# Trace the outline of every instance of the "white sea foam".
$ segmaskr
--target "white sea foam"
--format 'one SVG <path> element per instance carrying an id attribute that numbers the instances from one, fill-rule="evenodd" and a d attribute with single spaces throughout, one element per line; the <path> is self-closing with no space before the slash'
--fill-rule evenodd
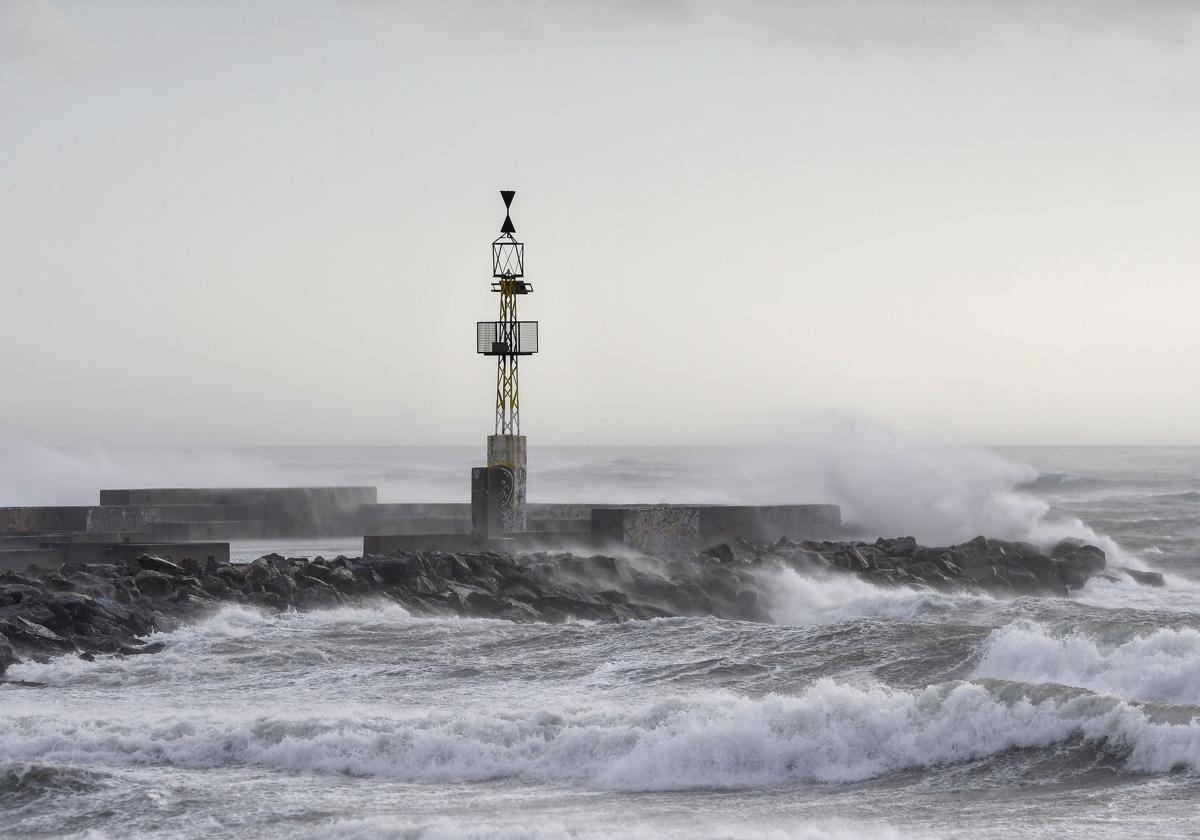
<path id="1" fill-rule="evenodd" d="M 445 819 L 433 821 L 415 822 L 389 817 L 376 817 L 352 820 L 339 820 L 298 835 L 311 840 L 914 840 L 931 836 L 905 833 L 886 825 L 828 822 L 777 829 L 749 826 L 735 822 L 707 824 L 702 830 L 676 827 L 610 824 L 584 827 L 550 823 L 534 827 L 497 825 L 492 820 L 487 824 Z"/>
<path id="2" fill-rule="evenodd" d="M 71 655 L 56 657 L 46 662 L 25 661 L 11 666 L 6 673 L 7 678 L 47 683 L 60 687 L 77 684 L 113 687 L 160 681 L 169 677 L 214 679 L 224 672 L 241 666 L 221 655 L 230 643 L 270 644 L 273 638 L 308 633 L 325 633 L 329 631 L 381 630 L 419 622 L 447 621 L 448 619 L 417 619 L 395 602 L 381 600 L 360 606 L 303 612 L 266 613 L 247 606 L 229 605 L 200 621 L 184 624 L 172 631 L 152 633 L 148 641 L 164 644 L 164 650 L 156 655 L 130 658 L 101 656 L 90 662 Z M 302 651 L 305 656 L 321 658 L 320 651 L 310 647 Z"/>
<path id="3" fill-rule="evenodd" d="M 981 759 L 1016 747 L 1047 747 L 1077 737 L 1117 749 L 1131 771 L 1164 772 L 1177 767 L 1200 768 L 1200 722 L 1168 723 L 1152 719 L 1143 709 L 1112 697 L 1047 690 L 1019 696 L 1000 696 L 979 683 L 960 683 L 913 692 L 846 685 L 822 679 L 800 696 L 770 696 L 760 699 L 717 693 L 638 706 L 597 704 L 541 709 L 506 709 L 503 704 L 418 711 L 348 706 L 322 716 L 279 709 L 188 710 L 55 711 L 47 716 L 29 704 L 0 718 L 0 740 L 10 761 L 96 765 L 144 764 L 204 768 L 238 764 L 292 772 L 364 775 L 417 783 L 448 783 L 510 778 L 532 781 L 573 781 L 588 787 L 613 790 L 661 790 L 757 787 L 813 781 L 836 782 L 868 779 L 902 769 Z"/>
<path id="4" fill-rule="evenodd" d="M 768 584 L 764 589 L 770 615 L 776 623 L 794 625 L 824 624 L 870 617 L 911 618 L 925 613 L 959 607 L 993 605 L 996 599 L 983 595 L 948 594 L 906 587 L 881 587 L 850 574 L 820 575 L 802 574 L 790 569 L 781 569 L 762 576 Z"/>
<path id="5" fill-rule="evenodd" d="M 1145 586 L 1123 576 L 1115 581 L 1100 577 L 1090 578 L 1084 587 L 1071 593 L 1071 599 L 1086 605 L 1109 609 L 1131 609 L 1143 611 L 1162 611 L 1182 613 L 1200 613 L 1200 585 L 1194 582 L 1175 575 L 1164 574 L 1165 585 L 1161 587 Z"/>
<path id="6" fill-rule="evenodd" d="M 985 642 L 982 656 L 974 672 L 975 677 L 993 677 L 1019 681 L 1064 684 L 1132 699 L 1180 704 L 1200 704 L 1200 631 L 1193 629 L 1163 629 L 1112 646 L 1081 634 L 1053 635 L 1040 625 L 1022 621 L 994 631 Z"/>

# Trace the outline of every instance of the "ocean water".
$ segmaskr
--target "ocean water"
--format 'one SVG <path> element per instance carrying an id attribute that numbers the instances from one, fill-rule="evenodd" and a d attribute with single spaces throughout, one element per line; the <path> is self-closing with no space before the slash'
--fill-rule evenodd
<path id="1" fill-rule="evenodd" d="M 533 624 L 415 617 L 392 604 L 274 617 L 237 607 L 160 637 L 167 649 L 155 656 L 22 663 L 9 676 L 49 684 L 45 689 L 0 686 L 0 836 L 7 838 L 609 838 L 1001 838 L 1194 837 L 1200 826 L 1200 449 L 969 449 L 927 447 L 872 433 L 837 445 L 790 449 L 548 449 L 530 464 L 533 499 L 589 501 L 837 501 L 857 531 L 949 542 L 981 534 L 1049 543 L 1068 534 L 1097 540 L 1118 564 L 1163 571 L 1166 588 L 1094 581 L 1070 598 L 995 598 L 880 589 L 852 579 L 775 575 L 760 582 L 775 622 L 760 624 L 693 618 L 610 624 Z M 195 483 L 371 483 L 389 500 L 459 497 L 474 450 L 230 450 L 191 468 Z M 86 484 L 163 484 L 159 470 L 189 464 L 188 453 L 59 453 L 61 494 Z"/>

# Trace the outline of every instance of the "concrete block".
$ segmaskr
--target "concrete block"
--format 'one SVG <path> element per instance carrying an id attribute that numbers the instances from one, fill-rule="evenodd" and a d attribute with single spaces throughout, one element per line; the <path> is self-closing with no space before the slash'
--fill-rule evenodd
<path id="1" fill-rule="evenodd" d="M 90 508 L 85 506 L 60 506 L 58 507 L 8 507 L 0 508 L 0 533 L 33 533 L 59 531 L 86 531 Z"/>
<path id="2" fill-rule="evenodd" d="M 229 521 L 271 520 L 280 523 L 280 534 L 294 537 L 362 534 L 361 509 L 377 504 L 377 492 L 375 487 L 283 487 L 278 488 L 164 488 L 101 490 L 100 497 L 102 508 L 117 506 L 173 509 L 182 516 L 162 515 L 156 521 L 180 520 Z M 209 514 L 199 509 L 192 515 L 186 515 L 182 506 L 210 506 Z"/>
<path id="3" fill-rule="evenodd" d="M 112 489 L 100 491 L 100 505 L 115 505 L 155 506 L 197 504 L 202 505 L 230 505 L 245 506 L 262 505 L 287 506 L 292 505 L 322 507 L 354 508 L 361 505 L 377 503 L 377 491 L 375 487 L 355 486 L 335 486 L 331 487 L 211 488 L 172 488 Z"/>
<path id="4" fill-rule="evenodd" d="M 592 532 L 604 540 L 650 551 L 701 548 L 740 537 L 753 542 L 773 542 L 784 536 L 794 539 L 823 538 L 837 536 L 841 526 L 840 509 L 833 505 L 781 505 L 759 506 L 697 505 L 631 505 L 592 508 Z"/>
<path id="5" fill-rule="evenodd" d="M 426 534 L 370 535 L 364 537 L 363 555 L 387 555 L 397 551 L 410 552 L 438 551 L 452 553 L 475 551 L 496 551 L 506 553 L 514 553 L 520 551 L 537 551 L 594 550 L 602 545 L 590 532 L 542 532 L 526 531 L 478 541 L 470 534 Z"/>
<path id="6" fill-rule="evenodd" d="M 484 466 L 471 468 L 471 533 L 478 541 L 486 538 L 488 530 L 488 468 Z"/>
<path id="7" fill-rule="evenodd" d="M 157 542 L 184 542 L 207 541 L 285 539 L 297 536 L 305 536 L 309 534 L 297 534 L 285 524 L 272 520 L 256 519 L 251 520 L 173 522 L 156 524 L 152 529 L 153 540 Z"/>

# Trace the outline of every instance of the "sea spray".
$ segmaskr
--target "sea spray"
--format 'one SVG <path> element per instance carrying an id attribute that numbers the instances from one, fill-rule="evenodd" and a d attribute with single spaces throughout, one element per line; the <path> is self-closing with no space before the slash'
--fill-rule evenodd
<path id="1" fill-rule="evenodd" d="M 768 604 L 768 610 L 775 623 L 796 625 L 827 624 L 872 617 L 911 618 L 930 612 L 955 608 L 987 607 L 998 603 L 994 597 L 978 594 L 952 594 L 904 586 L 886 587 L 873 584 L 853 575 L 839 572 L 802 574 L 789 567 L 760 573 L 760 589 Z"/>

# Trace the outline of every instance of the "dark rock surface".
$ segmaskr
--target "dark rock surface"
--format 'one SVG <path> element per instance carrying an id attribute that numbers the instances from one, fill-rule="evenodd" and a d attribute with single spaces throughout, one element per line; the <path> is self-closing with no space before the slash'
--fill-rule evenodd
<path id="1" fill-rule="evenodd" d="M 792 542 L 785 539 L 773 545 L 722 544 L 697 554 L 681 553 L 658 558 L 536 553 L 514 557 L 493 553 L 404 553 L 386 557 L 291 559 L 273 553 L 248 564 L 178 564 L 146 554 L 123 564 L 68 564 L 60 569 L 0 573 L 0 673 L 22 657 L 41 659 L 71 651 L 84 655 L 153 653 L 162 646 L 144 641 L 152 630 L 166 631 L 229 602 L 271 610 L 330 608 L 370 598 L 393 600 L 415 613 L 483 616 L 517 621 L 622 620 L 689 615 L 709 615 L 733 620 L 770 621 L 771 575 L 785 569 L 816 575 L 852 574 L 877 584 L 1013 595 L 1030 594 L 1063 595 L 1096 574 L 1106 574 L 1104 551 L 1077 541 L 1063 541 L 1047 556 L 1029 544 L 979 538 L 953 547 L 926 547 L 904 536 L 874 542 Z M 1140 584 L 1162 585 L 1160 574 L 1121 569 Z"/>

